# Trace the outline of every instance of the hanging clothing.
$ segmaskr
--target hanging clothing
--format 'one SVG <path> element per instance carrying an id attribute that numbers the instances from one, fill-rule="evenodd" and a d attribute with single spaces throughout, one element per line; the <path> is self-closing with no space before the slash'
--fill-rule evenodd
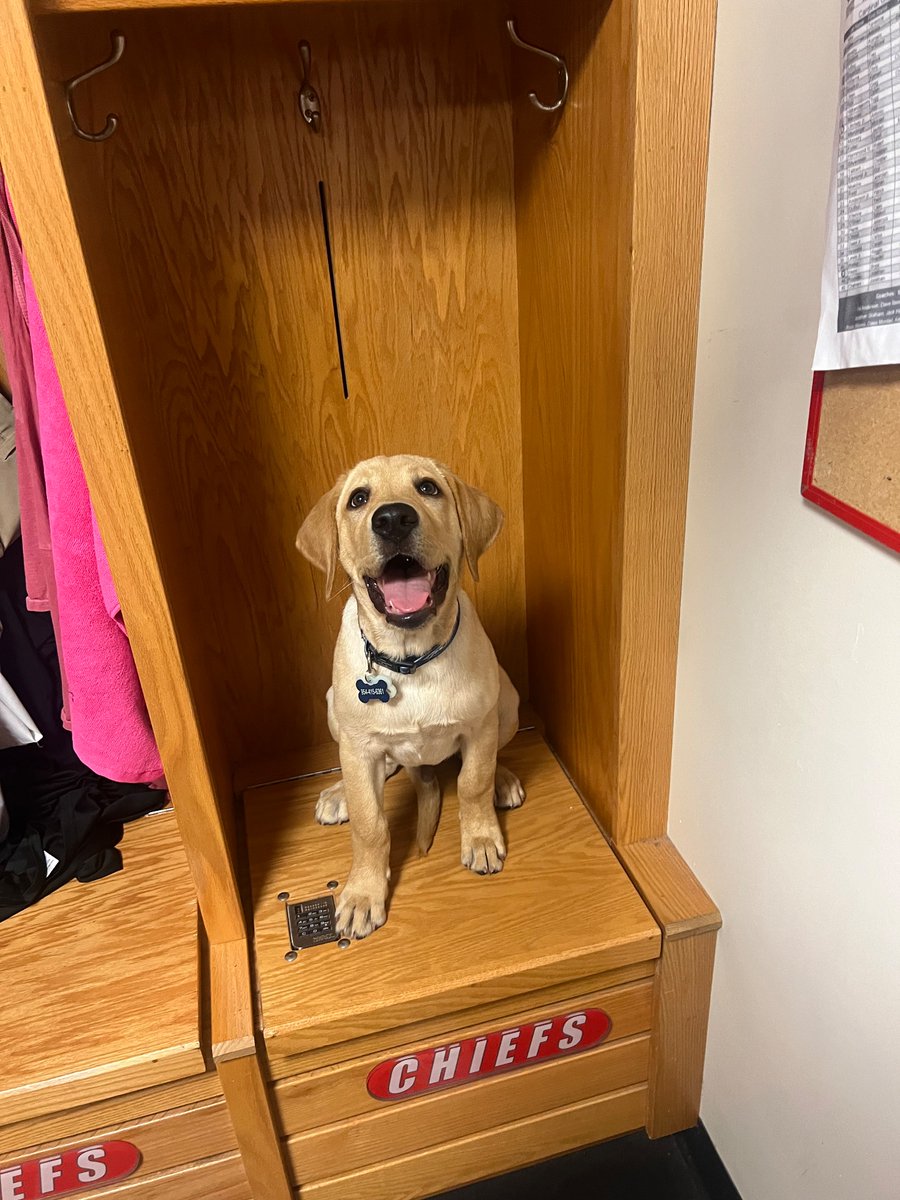
<path id="1" fill-rule="evenodd" d="M 71 734 L 61 724 L 61 687 L 58 656 L 49 613 L 31 611 L 27 606 L 22 544 L 20 540 L 10 546 L 0 563 L 0 670 L 40 731 L 42 751 L 58 766 L 71 770 L 79 769 L 82 765 L 73 750 Z"/>
<path id="2" fill-rule="evenodd" d="M 29 607 L 48 606 L 53 616 L 64 679 L 64 698 L 76 753 L 83 763 L 108 778 L 126 782 L 149 782 L 162 777 L 162 767 L 95 517 L 33 284 L 22 253 L 5 184 L 0 197 L 0 223 L 8 246 L 12 237 L 17 245 L 7 251 L 6 311 L 12 310 L 25 325 L 32 372 L 20 367 L 12 383 L 18 447 L 20 497 Z M 23 355 L 25 341 L 19 328 L 6 347 L 10 373 Z"/>
<path id="3" fill-rule="evenodd" d="M 86 883 L 106 876 L 122 869 L 122 858 L 117 846 L 123 835 L 123 823 L 158 809 L 165 805 L 165 796 L 157 790 L 103 780 L 81 765 L 77 770 L 61 770 L 37 747 L 25 747 L 0 753 L 0 783 L 9 813 L 9 830 L 5 841 L 0 846 L 0 922 L 11 917 L 73 879 Z"/>
<path id="4" fill-rule="evenodd" d="M 0 749 L 38 743 L 41 739 L 41 733 L 9 682 L 0 673 Z"/>
<path id="5" fill-rule="evenodd" d="M 4 553 L 7 547 L 17 540 L 20 534 L 20 514 L 18 492 L 14 416 L 12 406 L 6 396 L 0 393 L 0 556 Z"/>
<path id="6" fill-rule="evenodd" d="M 58 620 L 58 607 L 52 561 L 49 520 L 37 422 L 33 362 L 26 301 L 23 254 L 4 179 L 0 168 L 0 339 L 3 343 L 14 406 L 18 487 L 29 608 L 35 612 L 51 612 L 57 646 L 61 646 Z M 68 729 L 70 722 L 66 703 L 65 668 L 60 650 L 60 667 L 63 683 L 63 722 Z"/>

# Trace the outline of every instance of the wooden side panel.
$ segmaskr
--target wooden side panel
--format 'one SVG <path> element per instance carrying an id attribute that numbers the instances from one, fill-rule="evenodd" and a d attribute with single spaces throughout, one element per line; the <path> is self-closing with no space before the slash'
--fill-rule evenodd
<path id="1" fill-rule="evenodd" d="M 663 836 L 666 826 L 680 580 L 694 362 L 715 8 L 714 0 L 667 5 L 660 0 L 616 0 L 549 6 L 534 1 L 520 13 L 521 35 L 566 55 L 573 78 L 569 102 L 557 121 L 533 109 L 524 98 L 539 69 L 533 61 L 518 62 L 515 138 L 529 650 L 533 702 L 544 720 L 548 737 L 615 842 Z"/>
<path id="2" fill-rule="evenodd" d="M 564 1060 L 486 1080 L 415 1101 L 381 1106 L 380 1110 L 290 1138 L 287 1147 L 296 1182 L 304 1184 L 327 1177 L 338 1161 L 345 1173 L 430 1147 L 435 1146 L 568 1105 L 647 1081 L 650 1036 L 642 1035 Z"/>
<path id="3" fill-rule="evenodd" d="M 476 599 L 502 658 L 524 686 L 524 610 L 512 147 L 502 26 L 478 5 L 348 6 L 337 21 L 329 6 L 120 14 L 128 45 L 120 66 L 90 81 L 84 119 L 114 109 L 121 119 L 115 136 L 100 147 L 68 139 L 67 166 L 128 429 L 150 510 L 192 684 L 216 706 L 233 763 L 328 741 L 324 701 L 343 593 L 326 604 L 323 579 L 294 549 L 301 519 L 340 473 L 365 455 L 411 450 L 435 455 L 490 491 L 507 512 L 507 529 L 486 560 Z M 50 77 L 61 80 L 104 54 L 110 19 L 102 15 L 41 19 Z M 297 108 L 300 36 L 312 46 L 312 77 L 323 104 L 322 134 L 311 133 Z M 320 202 L 319 182 L 324 184 L 350 394 L 343 395 Z"/>
<path id="4" fill-rule="evenodd" d="M 262 1064 L 255 1054 L 218 1063 L 219 1075 L 234 1125 L 244 1169 L 256 1197 L 263 1197 L 267 1200 L 290 1200 L 291 1193 L 281 1152 L 279 1137 L 274 1124 L 269 1095 L 262 1077 Z"/>
<path id="5" fill-rule="evenodd" d="M 24 0 L 6 0 L 0 54 L 0 151 L 76 437 L 129 631 L 150 714 L 179 817 L 207 929 L 213 939 L 239 937 L 243 924 L 230 847 L 234 808 L 228 769 L 212 710 L 199 711 L 196 695 L 185 679 L 185 659 L 175 620 L 177 580 L 162 570 L 159 525 L 145 510 L 147 480 L 136 463 L 134 438 L 119 407 L 121 380 L 108 354 L 105 338 L 116 332 L 99 313 L 82 249 L 92 241 L 87 227 L 95 217 L 94 240 L 110 248 L 109 226 L 100 203 L 79 207 L 80 224 L 76 221 L 52 123 L 57 120 L 69 166 L 89 148 L 85 141 L 70 155 L 74 138 L 64 113 L 62 93 L 51 68 L 49 107 Z M 139 313 L 125 308 L 118 323 L 133 323 Z M 89 61 L 97 61 L 97 40 L 89 52 Z"/>
<path id="6" fill-rule="evenodd" d="M 651 1049 L 650 1090 L 647 1128 L 652 1137 L 663 1136 L 691 1126 L 698 1120 L 710 1001 L 716 934 L 722 920 L 712 901 L 668 838 L 629 845 L 619 852 L 636 885 L 653 912 L 663 931 L 662 952 L 655 979 Z"/>
<path id="7" fill-rule="evenodd" d="M 62 1154 L 69 1150 L 113 1140 L 122 1140 L 134 1144 L 141 1153 L 141 1163 L 133 1177 L 135 1181 L 145 1176 L 194 1162 L 198 1157 L 205 1158 L 233 1151 L 236 1146 L 235 1135 L 224 1100 L 220 1098 L 186 1108 L 158 1114 L 138 1121 L 110 1128 L 84 1130 L 77 1135 L 64 1140 L 51 1141 L 3 1155 L 0 1159 L 0 1170 L 25 1160 L 56 1154 Z"/>
<path id="8" fill-rule="evenodd" d="M 211 1046 L 213 1058 L 217 1063 L 255 1053 L 255 1023 L 249 960 L 249 947 L 244 939 L 235 942 L 214 944 L 209 947 Z"/>
<path id="9" fill-rule="evenodd" d="M 203 1075 L 156 1087 L 144 1089 L 79 1107 L 0 1127 L 0 1155 L 5 1159 L 22 1158 L 21 1148 L 57 1144 L 79 1138 L 85 1130 L 94 1131 L 115 1127 L 151 1114 L 158 1114 L 221 1097 L 222 1091 L 215 1071 Z"/>
<path id="10" fill-rule="evenodd" d="M 630 123 L 632 75 L 631 0 L 579 0 L 554 6 L 534 0 L 516 9 L 520 36 L 565 55 L 571 74 L 570 97 L 559 118 L 539 112 L 528 102 L 527 92 L 555 86 L 554 71 L 523 51 L 514 52 L 516 179 L 528 628 L 532 702 L 544 721 L 547 737 L 607 830 L 614 830 L 618 779 L 617 740 L 621 560 L 619 530 L 629 275 Z"/>
<path id="11" fill-rule="evenodd" d="M 640 1128 L 644 1122 L 647 1088 L 642 1085 L 512 1123 L 395 1160 L 304 1186 L 301 1200 L 416 1200 L 485 1177 L 520 1167 Z"/>
<path id="12" fill-rule="evenodd" d="M 665 942 L 658 970 L 651 1044 L 651 1066 L 647 1129 L 651 1137 L 661 1137 L 695 1125 L 698 1121 L 706 1043 L 716 936 L 714 931 Z"/>
<path id="13" fill-rule="evenodd" d="M 385 1103 L 372 1097 L 367 1090 L 366 1080 L 372 1069 L 385 1059 L 415 1053 L 436 1044 L 443 1044 L 589 1007 L 602 1009 L 612 1020 L 611 1038 L 619 1041 L 650 1030 L 652 983 L 646 981 L 605 992 L 569 996 L 550 1005 L 529 1003 L 527 1007 L 515 1006 L 512 1012 L 508 1003 L 504 1014 L 478 1019 L 471 1015 L 465 1017 L 464 1027 L 460 1028 L 445 1019 L 443 1030 L 429 1034 L 418 1033 L 404 1044 L 388 1049 L 383 1045 L 376 1051 L 338 1066 L 310 1072 L 281 1081 L 274 1087 L 274 1100 L 282 1128 L 289 1134 L 297 1134 L 367 1113 L 372 1114 L 385 1111 Z M 595 1092 L 611 1090 L 637 1080 L 627 1080 L 595 1088 Z M 467 1085 L 459 1094 L 471 1095 L 471 1085 Z M 406 1110 L 412 1105 L 410 1100 L 400 1106 Z M 468 1102 L 477 1109 L 477 1100 Z"/>
<path id="14" fill-rule="evenodd" d="M 633 262 L 628 353 L 628 384 L 622 484 L 622 579 L 619 712 L 619 765 L 614 839 L 623 844 L 666 834 L 686 503 L 695 366 L 717 0 L 633 0 L 637 17 L 635 30 L 634 191 L 630 243 Z"/>
<path id="15" fill-rule="evenodd" d="M 240 1157 L 236 1152 L 202 1160 L 188 1167 L 144 1177 L 134 1177 L 119 1185 L 90 1192 L 91 1200 L 212 1200 L 256 1200 L 247 1181 Z"/>
<path id="16" fill-rule="evenodd" d="M 649 978 L 655 974 L 656 959 L 576 980 L 568 980 L 529 992 L 520 997 L 521 1003 L 531 1006 L 557 1006 L 569 1000 L 574 991 L 582 995 Z M 390 1031 L 351 1040 L 341 1044 L 340 1062 L 377 1053 L 386 1054 L 407 1043 L 426 1045 L 441 1038 L 447 1030 L 447 1015 L 392 1027 Z M 335 1047 L 329 1046 L 288 1058 L 271 1058 L 268 1065 L 270 1079 L 286 1081 L 336 1064 Z M 487 1028 L 505 1020 L 511 1008 L 509 997 L 481 1005 L 467 1006 L 457 1012 L 457 1018 L 469 1025 Z M 299 1119 L 296 1106 L 292 1120 Z"/>

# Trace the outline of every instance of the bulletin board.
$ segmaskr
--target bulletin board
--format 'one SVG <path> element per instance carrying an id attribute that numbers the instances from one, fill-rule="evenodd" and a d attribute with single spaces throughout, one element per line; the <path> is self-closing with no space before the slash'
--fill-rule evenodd
<path id="1" fill-rule="evenodd" d="M 818 372 L 814 374 L 801 492 L 806 499 L 894 550 L 900 552 L 900 366 L 894 365 L 838 371 Z"/>

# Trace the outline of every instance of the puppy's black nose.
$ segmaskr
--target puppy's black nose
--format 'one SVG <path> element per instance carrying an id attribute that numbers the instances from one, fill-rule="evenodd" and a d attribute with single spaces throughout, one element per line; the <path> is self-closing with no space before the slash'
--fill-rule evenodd
<path id="1" fill-rule="evenodd" d="M 410 535 L 417 526 L 419 522 L 418 514 L 412 506 L 404 503 L 393 503 L 380 506 L 374 513 L 371 520 L 372 529 L 381 538 L 399 545 Z"/>

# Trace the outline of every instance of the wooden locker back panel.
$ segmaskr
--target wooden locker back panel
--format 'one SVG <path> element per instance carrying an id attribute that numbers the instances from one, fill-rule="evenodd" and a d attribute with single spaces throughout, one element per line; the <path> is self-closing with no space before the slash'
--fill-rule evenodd
<path id="1" fill-rule="evenodd" d="M 505 533 L 487 558 L 474 594 L 500 656 L 524 690 L 524 590 L 513 171 L 505 31 L 495 15 L 466 6 L 421 7 L 153 12 L 39 20 L 46 77 L 60 81 L 103 57 L 113 25 L 126 34 L 125 57 L 78 96 L 81 120 L 91 128 L 113 110 L 121 119 L 114 138 L 97 146 L 65 135 L 65 162 L 134 453 L 170 587 L 193 686 L 210 695 L 234 762 L 328 740 L 323 699 L 343 596 L 325 603 L 323 581 L 293 548 L 300 520 L 342 470 L 368 454 L 411 451 L 434 455 L 492 494 L 508 514 Z M 312 81 L 323 101 L 323 133 L 312 133 L 298 112 L 301 37 L 312 45 Z M 349 396 L 343 391 L 323 230 L 320 180 L 328 209 Z"/>

